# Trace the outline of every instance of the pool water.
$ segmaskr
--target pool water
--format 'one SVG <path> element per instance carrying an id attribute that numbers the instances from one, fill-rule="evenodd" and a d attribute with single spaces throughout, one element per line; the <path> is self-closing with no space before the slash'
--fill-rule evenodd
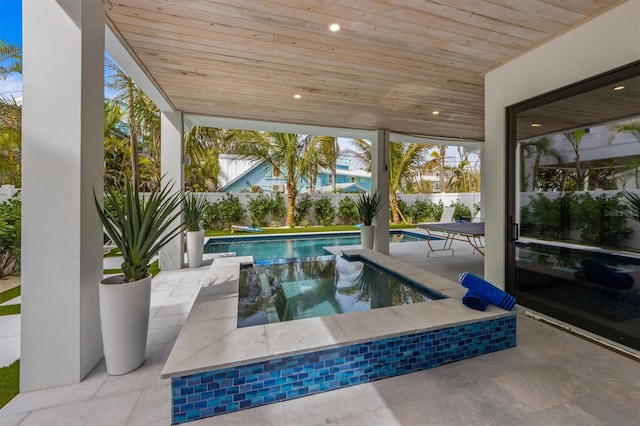
<path id="1" fill-rule="evenodd" d="M 295 258 L 321 256 L 326 254 L 324 247 L 336 246 L 361 245 L 360 233 L 348 235 L 341 234 L 310 236 L 298 237 L 289 235 L 285 236 L 264 237 L 230 238 L 223 239 L 217 238 L 211 240 L 206 244 L 204 249 L 205 253 L 214 253 L 235 252 L 237 256 L 253 256 L 255 261 L 278 258 Z M 390 232 L 390 243 L 425 241 L 425 239 L 416 234 L 411 234 L 399 231 Z"/>
<path id="2" fill-rule="evenodd" d="M 241 270 L 239 288 L 238 327 L 242 327 L 350 312 L 364 311 L 383 307 L 425 302 L 444 298 L 444 296 L 416 284 L 402 280 L 368 264 L 360 262 L 351 262 L 337 256 L 320 256 L 315 258 L 291 259 L 285 261 L 263 262 Z"/>

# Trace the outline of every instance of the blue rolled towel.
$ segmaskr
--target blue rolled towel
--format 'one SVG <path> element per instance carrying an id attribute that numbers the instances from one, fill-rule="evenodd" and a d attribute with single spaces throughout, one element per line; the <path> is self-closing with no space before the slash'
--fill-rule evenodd
<path id="1" fill-rule="evenodd" d="M 510 311 L 515 306 L 516 300 L 514 297 L 481 278 L 469 272 L 459 274 L 459 281 L 463 287 L 467 288 L 470 290 L 466 295 L 481 295 L 486 300 L 496 305 L 505 310 Z"/>
<path id="2" fill-rule="evenodd" d="M 470 289 L 462 299 L 462 303 L 466 306 L 472 309 L 476 310 L 485 311 L 489 303 L 483 295 L 475 293 Z"/>
<path id="3" fill-rule="evenodd" d="M 581 261 L 583 268 L 583 273 L 585 277 L 599 284 L 613 289 L 622 290 L 627 290 L 633 287 L 634 282 L 632 277 L 629 274 L 617 272 L 612 268 L 595 259 L 585 259 Z"/>

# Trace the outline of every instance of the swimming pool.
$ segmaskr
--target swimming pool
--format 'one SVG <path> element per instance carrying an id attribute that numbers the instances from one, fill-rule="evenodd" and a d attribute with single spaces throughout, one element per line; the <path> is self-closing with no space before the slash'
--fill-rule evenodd
<path id="1" fill-rule="evenodd" d="M 326 254 L 324 247 L 334 246 L 361 245 L 360 232 L 347 234 L 341 233 L 310 235 L 288 235 L 256 236 L 236 238 L 212 238 L 205 244 L 204 253 L 216 253 L 235 252 L 237 256 L 252 255 L 256 261 L 279 258 L 295 258 L 321 256 Z M 395 230 L 390 232 L 390 243 L 426 241 L 426 237 L 416 233 Z"/>
<path id="2" fill-rule="evenodd" d="M 239 283 L 238 327 L 244 327 L 277 322 L 332 315 L 349 312 L 365 311 L 384 307 L 425 302 L 445 298 L 445 296 L 404 279 L 402 280 L 372 265 L 358 261 L 349 261 L 336 256 L 321 256 L 313 258 L 291 259 L 286 262 L 263 262 L 241 269 Z"/>

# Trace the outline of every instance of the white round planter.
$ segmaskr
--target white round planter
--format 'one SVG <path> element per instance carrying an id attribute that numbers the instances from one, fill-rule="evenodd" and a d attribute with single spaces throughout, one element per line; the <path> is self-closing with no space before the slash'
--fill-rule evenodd
<path id="1" fill-rule="evenodd" d="M 100 282 L 99 290 L 101 325 L 106 366 L 109 375 L 121 375 L 131 372 L 144 363 L 149 320 L 151 285 L 151 274 L 146 277 L 134 282 L 124 283 L 122 275 L 107 278 Z"/>
<path id="2" fill-rule="evenodd" d="M 190 268 L 197 267 L 201 266 L 202 262 L 204 245 L 204 239 L 205 233 L 204 229 L 199 231 L 190 231 L 186 232 L 186 245 L 187 251 L 188 265 Z"/>
<path id="3" fill-rule="evenodd" d="M 375 229 L 375 225 L 362 225 L 360 229 L 361 229 L 361 243 L 363 249 L 373 249 L 374 241 Z"/>

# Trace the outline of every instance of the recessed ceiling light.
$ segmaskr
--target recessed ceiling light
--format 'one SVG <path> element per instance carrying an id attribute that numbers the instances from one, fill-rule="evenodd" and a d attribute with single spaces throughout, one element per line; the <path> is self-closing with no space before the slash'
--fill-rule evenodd
<path id="1" fill-rule="evenodd" d="M 612 90 L 617 91 L 622 90 L 626 87 L 622 85 L 620 85 L 613 88 L 615 89 Z"/>
<path id="2" fill-rule="evenodd" d="M 341 27 L 340 26 L 339 24 L 335 23 L 334 23 L 329 26 L 330 31 L 335 32 L 339 31 Z"/>
<path id="3" fill-rule="evenodd" d="M 543 125 L 540 123 L 533 123 L 532 122 L 531 127 L 540 127 Z"/>
<path id="4" fill-rule="evenodd" d="M 301 95 L 299 94 L 295 94 L 294 97 L 296 99 L 300 99 L 301 97 Z"/>
<path id="5" fill-rule="evenodd" d="M 437 115 L 441 112 L 437 111 L 434 111 L 433 110 L 432 115 Z"/>

